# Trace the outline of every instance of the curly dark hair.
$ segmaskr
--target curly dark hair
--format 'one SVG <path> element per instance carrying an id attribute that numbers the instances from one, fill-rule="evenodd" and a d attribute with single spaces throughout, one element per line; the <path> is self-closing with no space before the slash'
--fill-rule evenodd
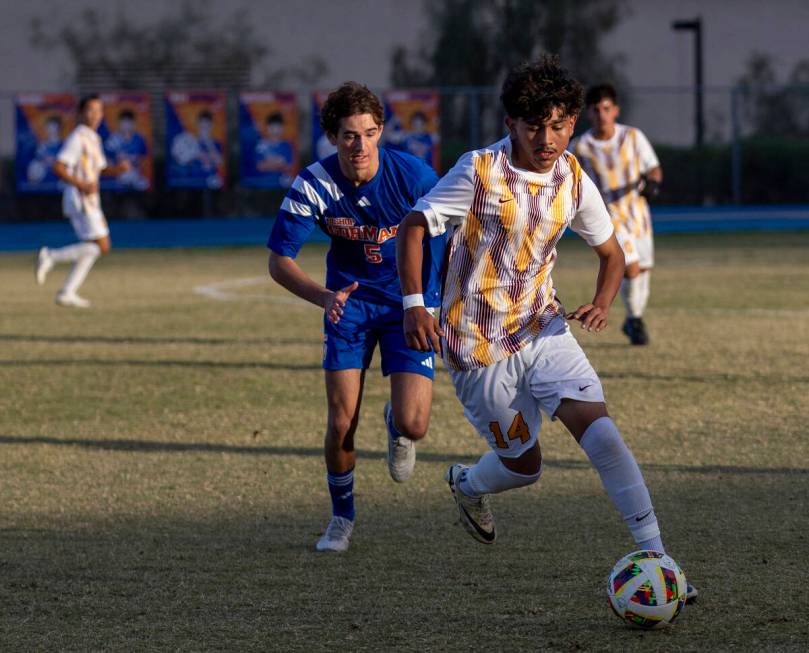
<path id="1" fill-rule="evenodd" d="M 614 104 L 618 105 L 618 98 L 616 88 L 610 84 L 605 83 L 605 84 L 596 85 L 588 89 L 585 98 L 585 106 L 589 107 L 593 105 L 597 104 L 603 100 L 611 100 Z"/>
<path id="2" fill-rule="evenodd" d="M 520 118 L 533 122 L 543 122 L 549 118 L 556 107 L 566 116 L 579 115 L 583 105 L 583 87 L 561 65 L 556 55 L 545 55 L 536 61 L 522 64 L 512 69 L 503 84 L 500 98 L 508 116 L 514 119 Z"/>
<path id="3" fill-rule="evenodd" d="M 329 94 L 321 109 L 320 118 L 320 125 L 327 134 L 336 135 L 339 129 L 341 119 L 360 114 L 371 114 L 376 124 L 380 126 L 384 124 L 384 109 L 376 95 L 369 90 L 366 86 L 356 82 L 350 81 L 345 83 Z"/>

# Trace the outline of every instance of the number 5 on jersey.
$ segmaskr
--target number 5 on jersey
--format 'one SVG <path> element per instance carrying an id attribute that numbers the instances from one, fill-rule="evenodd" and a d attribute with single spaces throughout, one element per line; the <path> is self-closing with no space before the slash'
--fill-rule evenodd
<path id="1" fill-rule="evenodd" d="M 364 244 L 364 250 L 367 263 L 378 264 L 382 263 L 383 259 L 381 253 L 381 246 L 374 244 Z"/>
<path id="2" fill-rule="evenodd" d="M 517 412 L 507 432 L 508 439 L 513 440 L 518 439 L 523 443 L 527 442 L 530 438 L 530 430 L 521 413 Z M 490 430 L 494 437 L 498 448 L 507 449 L 509 446 L 502 432 L 499 422 L 493 420 L 489 425 Z"/>

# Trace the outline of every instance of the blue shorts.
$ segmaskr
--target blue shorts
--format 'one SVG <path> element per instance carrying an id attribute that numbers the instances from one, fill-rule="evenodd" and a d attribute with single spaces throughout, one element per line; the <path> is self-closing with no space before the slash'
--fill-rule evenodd
<path id="1" fill-rule="evenodd" d="M 420 352 L 408 347 L 404 338 L 402 308 L 349 299 L 339 323 L 335 325 L 324 318 L 323 368 L 328 370 L 367 369 L 370 365 L 377 343 L 381 353 L 381 368 L 384 376 L 399 372 L 417 373 L 433 380 L 434 376 L 434 352 Z"/>

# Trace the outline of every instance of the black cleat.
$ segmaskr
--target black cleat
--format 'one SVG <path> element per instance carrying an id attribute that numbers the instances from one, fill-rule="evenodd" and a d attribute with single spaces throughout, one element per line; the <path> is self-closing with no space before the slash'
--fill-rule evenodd
<path id="1" fill-rule="evenodd" d="M 622 327 L 622 331 L 629 339 L 632 345 L 648 345 L 649 341 L 649 338 L 642 318 L 627 318 Z"/>

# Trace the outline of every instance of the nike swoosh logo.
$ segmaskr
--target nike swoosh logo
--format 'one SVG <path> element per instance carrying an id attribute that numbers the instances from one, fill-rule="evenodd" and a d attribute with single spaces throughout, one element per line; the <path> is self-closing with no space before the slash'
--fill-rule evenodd
<path id="1" fill-rule="evenodd" d="M 480 527 L 474 519 L 472 519 L 465 507 L 456 498 L 456 503 L 465 516 L 468 523 L 472 524 L 477 533 L 488 543 L 492 543 L 495 538 L 495 531 L 487 532 Z M 456 478 L 451 476 L 448 484 L 453 495 L 455 495 Z"/>
<path id="2" fill-rule="evenodd" d="M 474 528 L 479 535 L 488 543 L 493 542 L 495 538 L 495 534 L 493 531 L 491 532 L 484 531 L 471 517 L 463 505 L 459 503 L 458 505 L 463 512 L 467 519 L 468 523 L 471 523 Z"/>
<path id="3" fill-rule="evenodd" d="M 581 392 L 592 386 L 592 384 L 587 384 L 589 385 L 581 386 L 579 387 L 579 391 Z"/>
<path id="4" fill-rule="evenodd" d="M 509 198 L 501 198 L 503 197 L 499 198 L 499 203 L 505 203 L 511 201 L 513 201 L 514 198 L 513 197 Z"/>
<path id="5" fill-rule="evenodd" d="M 649 511 L 640 517 L 636 517 L 636 522 L 639 522 L 646 518 L 646 517 L 652 513 L 652 510 Z"/>

